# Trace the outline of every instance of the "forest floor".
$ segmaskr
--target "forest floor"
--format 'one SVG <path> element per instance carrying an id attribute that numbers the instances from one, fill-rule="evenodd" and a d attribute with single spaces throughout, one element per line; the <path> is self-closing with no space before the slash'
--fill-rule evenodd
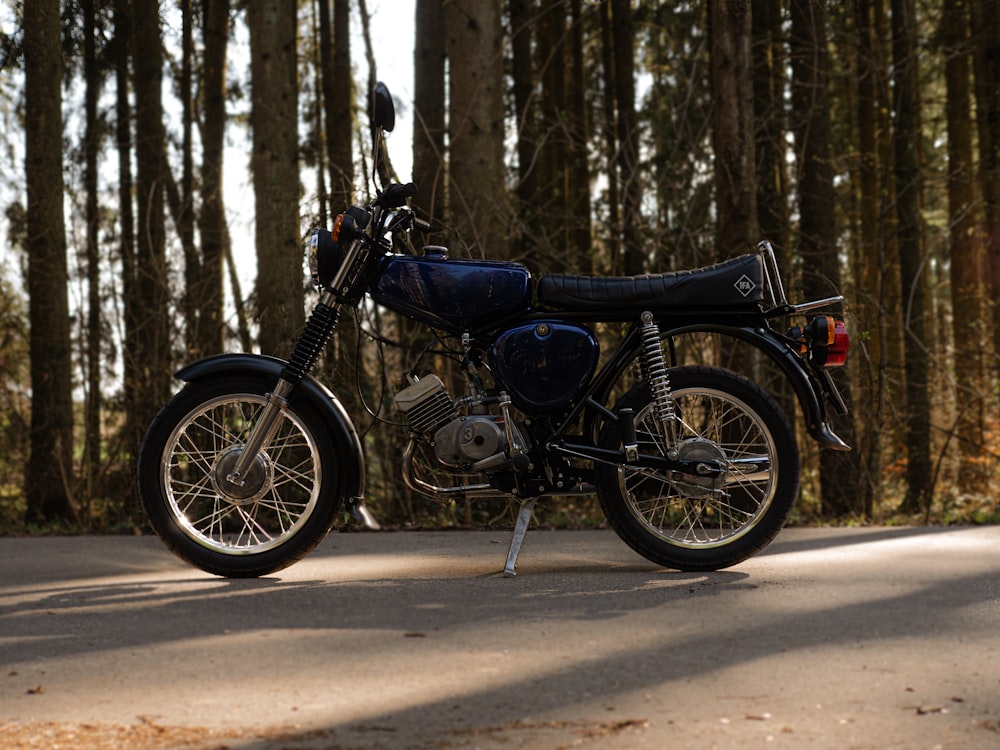
<path id="1" fill-rule="evenodd" d="M 307 559 L 271 577 L 257 580 L 220 580 L 183 565 L 150 537 L 0 538 L 0 745 L 4 748 L 170 748 L 252 750 L 519 748 L 952 748 L 997 748 L 1000 734 L 1000 527 L 786 529 L 764 553 L 725 572 L 689 574 L 659 569 L 635 555 L 609 531 L 530 531 L 514 579 L 499 577 L 508 538 L 504 532 L 341 533 L 332 535 Z"/>

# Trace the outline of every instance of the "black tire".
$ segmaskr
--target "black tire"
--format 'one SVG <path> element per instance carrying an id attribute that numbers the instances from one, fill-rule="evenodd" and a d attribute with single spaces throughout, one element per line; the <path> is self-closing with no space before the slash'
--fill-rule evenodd
<path id="1" fill-rule="evenodd" d="M 717 460 L 727 465 L 727 472 L 721 480 L 653 470 L 598 464 L 595 480 L 599 500 L 611 526 L 632 549 L 647 559 L 665 567 L 686 571 L 711 571 L 733 566 L 759 552 L 773 540 L 784 524 L 798 495 L 800 468 L 797 444 L 787 417 L 774 400 L 756 384 L 742 376 L 721 368 L 684 366 L 669 370 L 672 401 L 678 420 L 677 448 L 682 459 Z M 665 450 L 648 388 L 643 382 L 624 395 L 616 406 L 633 408 L 640 453 L 663 455 Z M 606 425 L 598 436 L 601 447 L 619 450 L 623 444 L 616 426 Z"/>
<path id="2" fill-rule="evenodd" d="M 190 383 L 170 400 L 149 425 L 138 459 L 138 480 L 141 502 L 153 529 L 170 550 L 189 563 L 212 574 L 230 577 L 254 577 L 269 574 L 302 559 L 323 539 L 335 522 L 342 500 L 337 453 L 326 428 L 307 402 L 292 398 L 279 419 L 278 431 L 252 466 L 242 488 L 225 481 L 274 380 L 252 376 L 232 376 Z"/>

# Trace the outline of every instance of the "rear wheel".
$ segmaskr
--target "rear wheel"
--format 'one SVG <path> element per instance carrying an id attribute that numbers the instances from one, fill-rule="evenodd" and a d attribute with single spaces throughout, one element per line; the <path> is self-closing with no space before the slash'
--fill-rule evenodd
<path id="1" fill-rule="evenodd" d="M 341 504 L 337 458 L 324 424 L 306 402 L 292 399 L 280 416 L 276 434 L 251 465 L 241 485 L 228 481 L 274 382 L 267 378 L 231 377 L 187 384 L 160 412 L 148 428 L 139 458 L 139 484 L 142 503 L 154 531 L 177 556 L 210 573 L 232 577 L 254 577 L 274 572 L 302 558 L 322 540 L 332 526 Z"/>
<path id="2" fill-rule="evenodd" d="M 718 463 L 726 470 L 717 478 L 629 466 L 597 465 L 596 478 L 597 494 L 610 524 L 627 544 L 644 557 L 663 566 L 688 571 L 716 570 L 737 564 L 763 549 L 780 531 L 798 494 L 800 465 L 795 436 L 787 418 L 776 402 L 755 383 L 731 371 L 709 367 L 681 367 L 669 370 L 673 407 L 677 420 L 675 448 L 680 459 Z M 648 388 L 642 383 L 624 395 L 616 407 L 633 409 L 640 454 L 667 455 L 662 425 L 655 413 Z M 598 437 L 601 447 L 621 450 L 621 439 L 614 425 L 607 425 Z"/>

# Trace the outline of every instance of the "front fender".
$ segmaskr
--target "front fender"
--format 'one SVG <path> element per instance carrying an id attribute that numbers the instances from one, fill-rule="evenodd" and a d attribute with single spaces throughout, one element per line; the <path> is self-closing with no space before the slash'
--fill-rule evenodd
<path id="1" fill-rule="evenodd" d="M 325 386 L 310 376 L 306 376 L 295 386 L 290 398 L 304 398 L 322 417 L 344 462 L 341 468 L 345 473 L 344 488 L 349 497 L 363 499 L 365 488 L 365 462 L 361 441 L 352 420 L 335 394 Z M 191 382 L 221 375 L 234 374 L 244 375 L 257 374 L 272 379 L 276 384 L 287 362 L 277 358 L 253 354 L 241 353 L 217 355 L 191 363 L 176 372 L 175 377 L 185 382 Z"/>

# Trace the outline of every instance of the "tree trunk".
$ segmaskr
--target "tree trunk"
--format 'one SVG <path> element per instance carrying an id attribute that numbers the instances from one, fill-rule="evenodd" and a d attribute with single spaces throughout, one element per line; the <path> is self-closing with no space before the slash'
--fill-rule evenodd
<path id="1" fill-rule="evenodd" d="M 125 0 L 114 0 L 116 89 L 116 143 L 118 155 L 118 199 L 120 222 L 119 250 L 121 263 L 122 303 L 124 317 L 123 368 L 124 434 L 129 455 L 117 479 L 127 490 L 132 500 L 138 500 L 133 491 L 136 448 L 145 428 L 139 406 L 141 371 L 141 361 L 138 356 L 140 296 L 137 273 L 135 217 L 133 205 L 134 189 L 131 162 L 132 141 L 131 134 L 131 112 L 129 98 L 129 69 L 132 29 L 130 4 Z M 120 509 L 123 520 L 129 518 L 134 503 L 125 501 Z"/>
<path id="2" fill-rule="evenodd" d="M 567 88 L 567 116 L 568 148 L 567 201 L 569 226 L 570 270 L 583 273 L 590 272 L 593 262 L 591 251 L 592 247 L 589 154 L 589 137 L 584 46 L 584 24 L 582 0 L 571 0 L 570 52 L 570 71 Z"/>
<path id="3" fill-rule="evenodd" d="M 989 285 L 993 307 L 993 339 L 995 360 L 1000 378 L 1000 0 L 977 0 L 969 3 L 975 46 L 975 59 L 974 66 L 977 133 L 979 148 L 979 181 L 984 207 L 984 218 L 982 234 L 985 238 L 985 247 Z"/>
<path id="4" fill-rule="evenodd" d="M 539 184 L 535 204 L 541 214 L 537 236 L 543 260 L 538 265 L 543 270 L 558 270 L 565 267 L 565 255 L 568 244 L 567 159 L 568 144 L 566 114 L 566 15 L 565 0 L 542 0 L 537 35 L 537 53 L 541 86 L 537 121 L 539 147 L 537 155 L 539 167 Z"/>
<path id="5" fill-rule="evenodd" d="M 917 94 L 919 76 L 916 49 L 916 16 L 913 0 L 892 0 L 892 30 L 893 86 L 895 121 L 894 144 L 897 228 L 906 335 L 904 342 L 904 362 L 906 378 L 906 401 L 907 489 L 902 508 L 909 512 L 924 511 L 929 507 L 933 487 L 930 442 L 929 372 L 925 318 L 926 312 L 926 274 L 923 260 L 919 206 L 922 187 L 918 149 L 921 141 L 920 121 Z"/>
<path id="6" fill-rule="evenodd" d="M 71 360 L 67 282 L 67 266 L 63 204 L 61 87 L 63 74 L 60 28 L 60 5 L 58 0 L 26 0 L 24 4 L 25 125 L 26 141 L 27 232 L 31 383 L 32 393 L 29 460 L 26 475 L 27 521 L 32 522 L 73 518 L 74 512 L 70 495 L 72 479 L 73 420 L 71 390 Z"/>
<path id="7" fill-rule="evenodd" d="M 297 117 L 296 4 L 294 0 L 260 0 L 248 4 L 248 24 L 250 31 L 251 53 L 253 154 L 252 163 L 256 213 L 255 235 L 258 261 L 257 295 L 261 353 L 280 356 L 287 355 L 304 324 L 304 301 L 298 207 L 299 194 Z"/>
<path id="8" fill-rule="evenodd" d="M 353 106 L 354 88 L 350 65 L 350 0 L 333 0 L 334 8 L 332 38 L 329 22 L 329 0 L 320 0 L 320 49 L 322 69 L 323 101 L 325 120 L 325 139 L 327 150 L 327 166 L 330 183 L 330 205 L 333 216 L 339 214 L 352 203 L 354 191 Z"/>
<path id="9" fill-rule="evenodd" d="M 508 204 L 505 183 L 503 129 L 503 78 L 500 0 L 444 0 L 447 53 L 451 61 L 449 81 L 449 204 L 454 234 L 451 245 L 456 251 L 492 259 L 508 257 Z"/>
<path id="10" fill-rule="evenodd" d="M 594 272 L 612 274 L 621 273 L 623 264 L 622 251 L 622 235 L 619 188 L 621 177 L 618 172 L 617 109 L 614 84 L 615 80 L 614 37 L 612 26 L 612 0 L 603 0 L 599 8 L 600 15 L 602 78 L 604 92 L 602 125 L 604 148 L 604 163 L 608 178 L 607 195 L 608 216 L 607 221 L 608 229 L 606 241 L 608 257 L 603 269 L 595 263 Z"/>
<path id="11" fill-rule="evenodd" d="M 981 456 L 984 434 L 984 384 L 984 364 L 982 354 L 985 341 L 983 326 L 983 304 L 981 272 L 984 267 L 975 241 L 974 186 L 971 121 L 969 19 L 966 0 L 945 0 L 941 23 L 941 35 L 944 46 L 947 95 L 949 240 L 951 264 L 950 283 L 952 295 L 954 348 L 956 384 L 957 434 L 962 461 L 958 476 L 960 492 L 971 492 L 981 488 L 983 473 L 977 460 Z"/>
<path id="12" fill-rule="evenodd" d="M 94 497 L 101 464 L 102 368 L 102 349 L 101 278 L 99 242 L 98 158 L 101 147 L 101 128 L 98 119 L 98 106 L 103 80 L 97 53 L 97 16 L 94 0 L 83 0 L 84 30 L 85 125 L 84 148 L 84 179 L 85 201 L 87 302 L 86 349 L 84 356 L 86 372 L 84 415 L 84 452 L 81 466 L 84 484 L 84 502 L 88 503 Z"/>
<path id="13" fill-rule="evenodd" d="M 714 175 L 717 207 L 716 252 L 722 257 L 747 250 L 756 244 L 758 232 L 756 226 L 756 189 L 754 171 L 753 97 L 750 55 L 750 43 L 752 36 L 751 10 L 748 3 L 737 0 L 719 0 L 710 4 L 711 72 L 714 111 L 713 122 Z"/>
<path id="14" fill-rule="evenodd" d="M 867 346 L 851 353 L 859 376 L 859 393 L 856 403 L 861 422 L 858 450 L 867 469 L 864 515 L 871 518 L 882 497 L 882 464 L 881 447 L 886 399 L 887 322 L 883 307 L 890 272 L 881 226 L 880 163 L 878 133 L 878 84 L 881 75 L 871 0 L 857 0 L 855 11 L 857 106 L 856 116 L 859 158 L 857 166 L 859 235 L 856 241 L 855 284 L 857 299 L 854 325 L 858 333 L 867 338 Z"/>
<path id="15" fill-rule="evenodd" d="M 444 33 L 444 18 L 441 0 L 418 0 L 416 4 L 416 35 L 414 53 L 414 105 L 412 178 L 420 191 L 412 203 L 437 226 L 447 222 L 447 212 L 445 168 L 445 135 L 446 131 L 445 108 L 445 65 L 446 53 L 441 43 Z"/>
<path id="16" fill-rule="evenodd" d="M 755 0 L 752 4 L 753 62 L 753 90 L 755 131 L 757 194 L 757 218 L 761 236 L 771 241 L 779 255 L 779 264 L 784 271 L 790 269 L 788 246 L 789 238 L 788 183 L 786 163 L 784 88 L 785 84 L 785 58 L 781 12 L 782 0 Z"/>
<path id="17" fill-rule="evenodd" d="M 829 79 L 825 6 L 822 0 L 791 0 L 791 38 L 790 51 L 792 62 L 794 127 L 798 165 L 799 221 L 798 253 L 803 265 L 803 293 L 809 299 L 828 297 L 839 292 L 840 280 L 838 249 L 836 245 L 835 196 L 831 161 L 829 103 L 827 94 Z M 824 515 L 836 518 L 863 515 L 863 505 L 857 451 L 839 452 L 825 450 L 820 453 L 821 502 Z M 855 443 L 853 419 L 848 415 L 842 418 L 830 414 L 831 427 L 850 445 Z M 850 406 L 850 390 L 845 371 L 841 370 L 835 375 L 840 390 Z"/>
<path id="18" fill-rule="evenodd" d="M 164 206 L 164 187 L 166 179 L 165 137 L 161 96 L 162 68 L 160 18 L 156 7 L 148 2 L 133 5 L 133 61 L 135 74 L 136 160 L 136 193 L 138 208 L 137 262 L 135 266 L 137 277 L 137 325 L 134 356 L 139 364 L 136 413 L 142 431 L 169 396 L 172 342 L 168 320 L 168 295 Z"/>
<path id="19" fill-rule="evenodd" d="M 223 351 L 225 330 L 223 312 L 224 307 L 223 266 L 228 233 L 223 196 L 223 165 L 226 118 L 226 55 L 229 27 L 229 0 L 205 0 L 203 22 L 204 50 L 201 70 L 202 128 L 201 210 L 199 220 L 201 244 L 202 277 L 196 285 L 199 310 L 199 350 L 203 356 Z"/>
<path id="20" fill-rule="evenodd" d="M 185 324 L 186 359 L 197 359 L 202 356 L 201 345 L 202 338 L 199 311 L 199 282 L 203 277 L 201 258 L 195 246 L 193 131 L 194 108 L 192 78 L 194 53 L 192 0 L 179 0 L 182 19 L 181 50 L 182 54 L 179 90 L 181 105 L 182 129 L 182 169 L 180 191 L 180 210 L 177 223 L 177 227 L 184 260 L 185 289 L 183 296 L 183 308 Z"/>
<path id="21" fill-rule="evenodd" d="M 517 202 L 516 213 L 520 243 L 524 253 L 532 254 L 538 250 L 538 240 L 544 228 L 539 209 L 538 182 L 539 166 L 537 162 L 538 148 L 537 103 L 533 57 L 534 49 L 534 32 L 537 25 L 537 0 L 509 0 L 508 5 L 511 40 L 511 71 L 516 123 L 516 146 L 518 166 L 516 189 Z"/>
<path id="22" fill-rule="evenodd" d="M 639 130 L 635 106 L 635 92 L 633 47 L 634 39 L 631 4 L 626 0 L 612 0 L 611 26 L 614 49 L 614 80 L 617 115 L 617 128 L 618 152 L 617 165 L 622 203 L 622 242 L 624 253 L 624 274 L 635 275 L 644 273 L 647 265 L 641 226 L 641 212 L 642 192 L 639 172 L 638 145 Z"/>

